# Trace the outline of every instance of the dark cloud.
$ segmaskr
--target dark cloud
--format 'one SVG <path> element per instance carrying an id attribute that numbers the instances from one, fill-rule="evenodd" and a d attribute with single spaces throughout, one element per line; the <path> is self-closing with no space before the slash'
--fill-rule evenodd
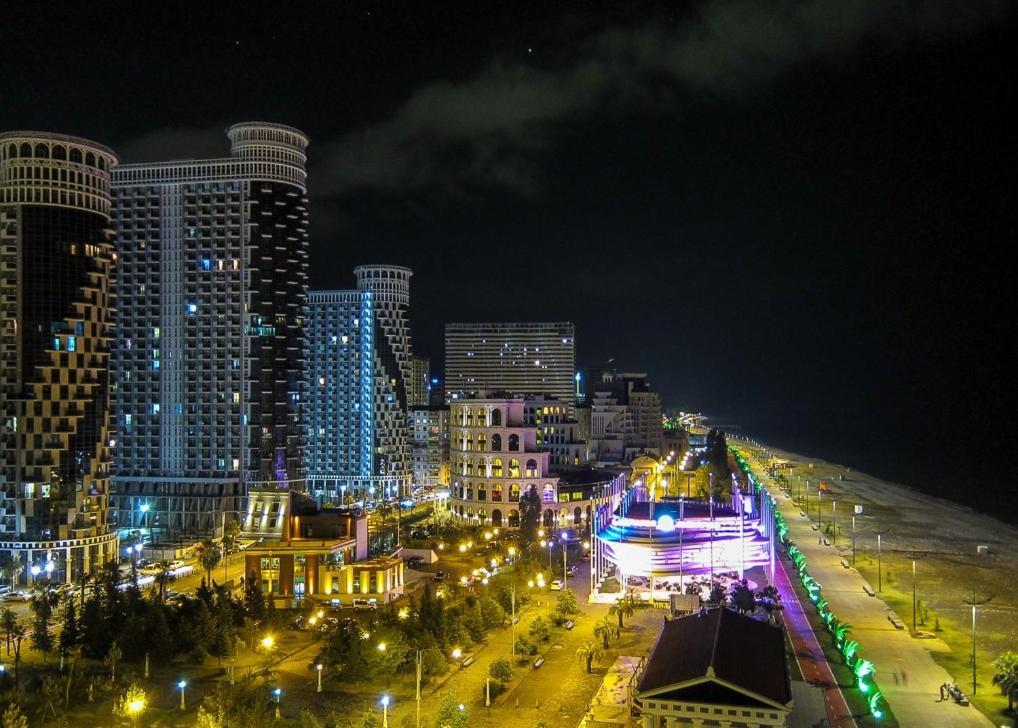
<path id="1" fill-rule="evenodd" d="M 791 65 L 819 57 L 832 58 L 854 49 L 862 38 L 873 35 L 888 40 L 968 31 L 994 17 L 1007 3 L 997 1 L 961 3 L 933 0 L 922 2 L 851 0 L 819 0 L 771 2 L 756 0 L 716 0 L 702 4 L 694 20 L 677 27 L 657 21 L 635 28 L 609 30 L 576 44 L 571 62 L 549 68 L 500 59 L 466 82 L 437 82 L 419 89 L 387 120 L 318 146 L 316 184 L 319 195 L 366 189 L 401 191 L 435 186 L 450 189 L 477 182 L 529 193 L 535 184 L 534 161 L 554 125 L 596 109 L 640 108 L 661 105 L 662 95 L 650 88 L 663 80 L 685 88 L 725 94 L 742 94 L 768 82 Z"/>
<path id="2" fill-rule="evenodd" d="M 314 196 L 325 197 L 372 190 L 396 192 L 426 190 L 456 196 L 478 184 L 530 193 L 539 186 L 542 154 L 562 122 L 600 110 L 610 112 L 674 110 L 676 98 L 661 86 L 737 97 L 758 90 L 791 66 L 814 59 L 834 59 L 854 49 L 865 37 L 887 42 L 968 32 L 990 21 L 1009 4 L 1003 0 L 976 0 L 960 3 L 947 0 L 778 0 L 710 0 L 701 4 L 693 17 L 676 26 L 659 20 L 631 28 L 614 28 L 580 40 L 552 61 L 530 62 L 500 58 L 466 81 L 440 81 L 418 88 L 389 118 L 334 139 L 312 140 L 311 165 Z M 119 146 L 124 162 L 224 154 L 223 128 L 205 129 L 161 129 Z"/>

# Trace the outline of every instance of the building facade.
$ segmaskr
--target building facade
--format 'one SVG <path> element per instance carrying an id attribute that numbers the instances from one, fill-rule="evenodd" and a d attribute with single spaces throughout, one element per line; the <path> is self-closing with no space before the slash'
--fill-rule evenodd
<path id="1" fill-rule="evenodd" d="M 414 354 L 411 358 L 411 372 L 409 392 L 409 407 L 422 407 L 429 405 L 430 391 L 430 358 Z"/>
<path id="2" fill-rule="evenodd" d="M 566 404 L 571 414 L 575 401 L 575 326 L 568 322 L 545 323 L 451 323 L 446 325 L 445 340 L 445 379 L 446 401 L 467 397 L 481 391 L 501 391 L 517 394 L 544 394 Z"/>
<path id="3" fill-rule="evenodd" d="M 662 409 L 659 395 L 652 391 L 645 373 L 622 373 L 609 370 L 589 370 L 585 379 L 586 395 L 577 415 L 580 424 L 580 435 L 585 436 L 588 444 L 587 459 L 592 462 L 607 463 L 630 462 L 633 458 L 643 454 L 660 456 L 664 447 Z"/>
<path id="4" fill-rule="evenodd" d="M 308 268 L 307 136 L 292 127 L 258 122 L 229 127 L 230 153 L 226 158 L 120 165 L 113 176 L 114 218 L 119 235 L 118 320 L 114 365 L 119 438 L 114 486 L 117 523 L 121 529 L 140 530 L 150 539 L 188 539 L 216 534 L 228 519 L 238 518 L 247 529 L 246 498 L 251 494 L 305 489 L 304 457 L 305 432 L 301 417 L 306 296 Z"/>
<path id="5" fill-rule="evenodd" d="M 449 407 L 442 405 L 416 407 L 411 409 L 411 434 L 413 446 L 413 485 L 420 488 L 433 488 L 437 486 L 448 486 L 450 473 L 449 424 Z"/>
<path id="6" fill-rule="evenodd" d="M 109 365 L 114 303 L 111 282 L 116 257 L 111 223 L 111 172 L 118 160 L 110 149 L 85 139 L 40 132 L 0 133 L 0 427 L 0 561 L 20 561 L 29 584 L 40 575 L 61 583 L 76 581 L 117 556 L 117 534 L 109 525 L 109 491 L 114 440 L 111 428 Z"/>
<path id="7" fill-rule="evenodd" d="M 450 406 L 450 456 L 451 464 L 449 508 L 455 519 L 470 523 L 515 527 L 519 525 L 519 502 L 521 495 L 533 488 L 542 502 L 542 523 L 549 528 L 584 528 L 590 524 L 592 506 L 598 497 L 624 489 L 626 477 L 622 471 L 595 471 L 586 469 L 560 473 L 551 465 L 552 449 L 543 442 L 545 409 L 565 411 L 564 403 L 542 397 L 531 398 L 483 392 L 481 397 L 454 401 Z M 537 423 L 539 410 L 542 422 Z"/>
<path id="8" fill-rule="evenodd" d="M 336 291 L 311 291 L 308 300 L 309 335 L 307 353 L 306 399 L 308 436 L 307 465 L 310 490 L 318 501 L 342 503 L 408 494 L 412 475 L 412 448 L 409 429 L 409 384 L 412 376 L 411 343 L 408 318 L 410 269 L 398 266 L 373 265 L 356 267 L 357 289 Z"/>

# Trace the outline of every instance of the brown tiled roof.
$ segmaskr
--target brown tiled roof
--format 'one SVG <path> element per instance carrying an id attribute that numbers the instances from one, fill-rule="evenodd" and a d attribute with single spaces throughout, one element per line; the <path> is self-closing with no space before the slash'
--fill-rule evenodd
<path id="1" fill-rule="evenodd" d="M 787 704 L 791 699 L 783 632 L 779 628 L 725 608 L 719 608 L 668 621 L 657 639 L 640 680 L 638 689 L 641 693 L 709 676 L 709 668 L 717 678 L 780 704 Z"/>

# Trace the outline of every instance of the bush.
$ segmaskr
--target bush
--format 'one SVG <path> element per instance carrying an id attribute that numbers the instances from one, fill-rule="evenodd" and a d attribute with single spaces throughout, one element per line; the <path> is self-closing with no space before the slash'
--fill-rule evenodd
<path id="1" fill-rule="evenodd" d="M 550 640 L 550 628 L 542 617 L 536 617 L 531 623 L 529 630 L 529 635 L 539 642 Z"/>
<path id="2" fill-rule="evenodd" d="M 536 643 L 533 642 L 524 637 L 518 637 L 516 640 L 516 653 L 524 657 L 528 656 L 532 656 L 536 654 L 538 649 Z"/>
<path id="3" fill-rule="evenodd" d="M 513 678 L 514 668 L 510 659 L 505 657 L 497 659 L 491 663 L 489 670 L 489 676 L 501 683 L 509 682 Z"/>
<path id="4" fill-rule="evenodd" d="M 573 592 L 569 590 L 563 590 L 558 595 L 556 601 L 556 611 L 566 615 L 570 615 L 579 612 L 579 607 L 575 596 Z"/>

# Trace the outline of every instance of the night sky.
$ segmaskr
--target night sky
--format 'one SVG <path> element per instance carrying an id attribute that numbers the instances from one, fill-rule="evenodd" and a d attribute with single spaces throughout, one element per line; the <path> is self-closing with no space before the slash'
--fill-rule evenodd
<path id="1" fill-rule="evenodd" d="M 1010 436 L 1016 406 L 1012 256 L 1015 177 L 1007 150 L 1013 145 L 1015 10 L 1006 2 L 812 0 L 708 2 L 696 3 L 342 3 L 147 4 L 117 3 L 16 3 L 7 8 L 1 29 L 0 129 L 42 129 L 82 135 L 112 145 L 126 162 L 226 154 L 225 126 L 241 120 L 268 120 L 295 125 L 311 135 L 312 279 L 316 287 L 350 287 L 355 264 L 378 262 L 411 265 L 415 348 L 440 362 L 444 322 L 480 320 L 573 320 L 581 363 L 647 371 L 667 406 L 706 411 L 722 422 L 743 425 L 772 443 L 839 460 L 932 492 L 965 498 L 1002 515 L 999 497 L 1013 492 L 1018 448 Z"/>

